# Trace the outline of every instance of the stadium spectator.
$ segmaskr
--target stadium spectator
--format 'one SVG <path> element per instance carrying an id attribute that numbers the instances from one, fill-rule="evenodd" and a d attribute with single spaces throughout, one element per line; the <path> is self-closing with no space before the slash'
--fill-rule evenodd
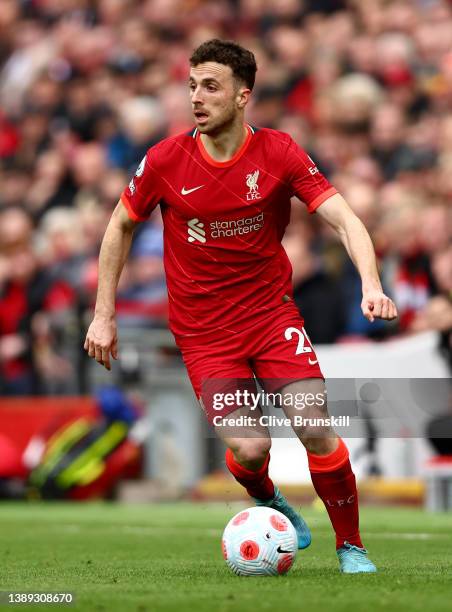
<path id="1" fill-rule="evenodd" d="M 65 310 L 73 303 L 74 293 L 67 283 L 54 279 L 47 270 L 39 269 L 37 259 L 32 246 L 32 225 L 30 217 L 20 208 L 11 208 L 0 212 L 0 254 L 1 262 L 0 311 L 0 388 L 3 395 L 20 395 L 35 394 L 43 391 L 43 381 L 49 378 L 66 378 L 71 371 L 71 364 L 55 353 L 52 346 L 50 320 L 47 315 Z"/>
<path id="2" fill-rule="evenodd" d="M 294 300 L 304 319 L 310 340 L 315 344 L 323 344 L 334 343 L 345 334 L 345 309 L 344 295 L 334 278 L 327 273 L 325 261 L 319 255 L 314 253 L 312 248 L 313 232 L 312 228 L 305 223 L 296 223 L 285 238 L 283 243 L 293 267 L 293 274 Z"/>

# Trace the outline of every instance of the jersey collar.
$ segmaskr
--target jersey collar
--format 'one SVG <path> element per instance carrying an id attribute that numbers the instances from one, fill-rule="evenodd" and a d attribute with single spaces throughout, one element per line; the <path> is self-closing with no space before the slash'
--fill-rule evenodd
<path id="1" fill-rule="evenodd" d="M 199 131 L 196 127 L 193 133 L 193 137 L 196 141 L 200 152 L 203 158 L 211 165 L 220 168 L 222 168 L 230 166 L 237 162 L 239 158 L 243 155 L 247 148 L 255 131 L 253 127 L 245 123 L 247 130 L 247 135 L 242 145 L 241 146 L 231 159 L 223 162 L 218 161 L 212 158 L 206 150 L 201 140 Z"/>

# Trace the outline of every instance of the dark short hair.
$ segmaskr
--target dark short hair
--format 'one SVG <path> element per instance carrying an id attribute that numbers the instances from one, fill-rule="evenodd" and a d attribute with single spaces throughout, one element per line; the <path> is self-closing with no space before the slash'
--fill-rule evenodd
<path id="1" fill-rule="evenodd" d="M 257 68 L 255 57 L 252 52 L 231 41 L 215 39 L 211 39 L 203 43 L 195 49 L 189 61 L 191 66 L 196 66 L 199 64 L 207 62 L 215 62 L 229 66 L 232 70 L 234 77 L 244 82 L 249 89 L 253 89 L 254 85 Z"/>

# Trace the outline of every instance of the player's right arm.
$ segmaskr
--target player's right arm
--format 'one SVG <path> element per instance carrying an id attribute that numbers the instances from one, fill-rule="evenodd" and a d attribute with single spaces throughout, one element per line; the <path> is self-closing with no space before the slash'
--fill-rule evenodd
<path id="1" fill-rule="evenodd" d="M 112 214 L 103 239 L 100 251 L 98 273 L 98 286 L 94 317 L 86 336 L 84 347 L 90 357 L 95 358 L 97 362 L 104 366 L 107 370 L 111 370 L 110 353 L 114 359 L 118 359 L 118 344 L 115 308 L 116 291 L 120 276 L 130 249 L 134 230 L 138 222 L 131 219 L 124 205 L 120 200 Z"/>
<path id="2" fill-rule="evenodd" d="M 109 222 L 102 242 L 99 259 L 98 282 L 98 288 L 94 318 L 88 330 L 84 346 L 90 357 L 94 358 L 108 370 L 111 370 L 110 353 L 116 360 L 118 357 L 118 345 L 115 306 L 116 291 L 120 276 L 130 249 L 134 230 L 138 223 L 147 220 L 162 198 L 162 189 L 159 170 L 155 166 L 156 150 L 159 144 L 150 149 L 141 161 L 134 176 L 122 194 Z"/>

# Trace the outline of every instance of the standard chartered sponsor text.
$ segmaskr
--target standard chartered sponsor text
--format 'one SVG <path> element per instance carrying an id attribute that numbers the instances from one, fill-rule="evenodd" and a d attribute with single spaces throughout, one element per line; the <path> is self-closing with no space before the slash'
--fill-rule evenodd
<path id="1" fill-rule="evenodd" d="M 252 217 L 244 217 L 239 219 L 222 221 L 221 219 L 210 223 L 211 237 L 213 238 L 232 237 L 238 235 L 243 235 L 260 230 L 264 224 L 264 212 Z"/>

